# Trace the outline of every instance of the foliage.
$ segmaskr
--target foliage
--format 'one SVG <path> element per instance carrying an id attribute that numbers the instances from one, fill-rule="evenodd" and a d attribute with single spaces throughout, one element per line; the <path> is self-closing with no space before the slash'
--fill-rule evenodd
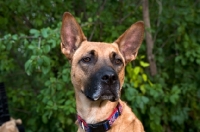
<path id="1" fill-rule="evenodd" d="M 13 0 L 8 0 L 6 1 L 0 1 L 1 8 L 0 9 L 0 29 L 2 29 L 0 33 L 0 35 L 2 35 L 8 33 L 18 33 L 19 30 L 21 34 L 22 33 L 30 31 L 28 30 L 34 28 L 40 29 L 44 27 L 45 24 L 45 27 L 56 27 L 57 23 L 62 15 L 64 9 L 65 11 L 67 8 L 71 8 L 74 3 L 73 1 L 69 1 L 65 2 L 65 6 L 63 6 L 63 1 L 59 0 L 42 1 L 38 0 L 19 0 L 11 1 Z"/>
<path id="2" fill-rule="evenodd" d="M 75 103 L 74 94 L 72 86 L 70 82 L 70 71 L 69 64 L 65 62 L 64 56 L 60 54 L 59 44 L 60 40 L 59 33 L 59 28 L 53 29 L 48 28 L 44 28 L 40 30 L 32 29 L 30 31 L 30 37 L 23 34 L 15 35 L 11 35 L 9 34 L 4 36 L 1 41 L 1 49 L 2 53 L 1 60 L 1 81 L 12 82 L 12 85 L 9 86 L 8 92 L 12 101 L 10 107 L 15 109 L 10 112 L 17 112 L 17 117 L 22 117 L 22 120 L 27 121 L 23 124 L 28 127 L 26 131 L 42 131 L 59 131 L 61 132 L 66 129 L 72 128 L 75 118 L 76 117 L 72 115 L 75 114 Z M 46 127 L 50 125 L 55 127 L 52 128 Z M 19 46 L 13 46 L 18 42 Z M 14 73 L 16 68 L 18 73 Z M 60 24 L 57 26 L 60 27 Z"/>
<path id="3" fill-rule="evenodd" d="M 133 23 L 142 19 L 142 7 L 139 0 L 134 2 L 130 0 L 124 1 L 121 0 L 117 1 L 95 1 L 84 0 L 82 4 L 77 0 L 68 2 L 59 0 L 41 2 L 38 0 L 28 2 L 23 0 L 17 1 L 9 1 L 0 2 L 0 26 L 1 30 L 0 37 L 0 80 L 5 82 L 9 99 L 10 113 L 16 118 L 21 118 L 26 128 L 26 132 L 32 132 L 36 131 L 41 132 L 54 132 L 75 131 L 76 128 L 74 124 L 76 111 L 74 93 L 72 85 L 70 81 L 70 65 L 60 51 L 60 30 L 62 15 L 65 10 L 69 11 L 74 14 L 81 25 L 88 40 L 112 42 Z M 199 114 L 200 110 L 200 68 L 200 37 L 200 28 L 200 16 L 200 5 L 199 1 L 188 1 L 190 0 L 177 1 L 167 0 L 169 1 L 153 0 L 150 4 L 151 31 L 154 37 L 154 52 L 158 70 L 158 74 L 154 77 L 149 75 L 148 65 L 145 53 L 145 40 L 140 49 L 139 55 L 133 63 L 127 65 L 125 82 L 122 94 L 123 100 L 126 100 L 133 110 L 143 123 L 146 131 L 151 132 L 160 131 L 158 132 L 177 131 L 200 132 L 200 118 Z"/>

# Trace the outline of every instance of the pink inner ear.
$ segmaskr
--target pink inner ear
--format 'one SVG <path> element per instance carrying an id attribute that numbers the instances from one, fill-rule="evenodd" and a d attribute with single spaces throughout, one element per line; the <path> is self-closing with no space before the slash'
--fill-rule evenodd
<path id="1" fill-rule="evenodd" d="M 75 44 L 76 40 L 75 34 L 77 34 L 75 30 L 74 32 L 69 25 L 68 27 L 66 27 L 65 35 L 66 41 L 66 43 L 70 45 Z"/>
<path id="2" fill-rule="evenodd" d="M 86 38 L 83 33 L 81 28 L 78 23 L 77 23 L 75 19 L 70 13 L 66 12 L 65 14 L 64 12 L 63 18 L 61 31 L 62 47 L 63 48 L 67 49 L 63 51 L 68 51 L 64 53 L 66 54 L 66 56 L 72 56 L 74 51 L 78 48 L 82 41 L 86 40 Z"/>
<path id="3" fill-rule="evenodd" d="M 73 35 L 72 35 L 70 31 L 66 31 L 66 33 L 62 36 L 62 40 L 64 48 L 66 48 L 66 49 L 71 51 L 76 48 L 75 47 L 76 37 Z"/>
<path id="4" fill-rule="evenodd" d="M 141 38 L 140 34 L 136 34 L 134 33 L 135 31 L 131 32 L 129 32 L 123 36 L 125 37 L 123 38 L 124 42 L 122 42 L 120 48 L 122 52 L 125 56 L 129 56 L 134 55 L 137 51 L 140 45 L 140 36 Z"/>
<path id="5" fill-rule="evenodd" d="M 139 47 L 143 38 L 143 32 L 140 31 L 141 29 L 137 27 L 133 28 L 135 29 L 129 30 L 130 31 L 126 33 L 124 38 L 125 44 L 126 47 L 131 49 L 133 53 L 135 51 L 139 48 Z"/>
<path id="6" fill-rule="evenodd" d="M 76 22 L 75 24 L 72 20 L 68 19 L 70 20 L 65 20 L 62 27 L 62 38 L 63 36 L 62 40 L 63 40 L 65 45 L 69 45 L 71 48 L 71 44 L 72 45 L 76 43 L 76 35 L 78 35 L 78 30 L 77 32 L 78 28 L 77 30 L 78 27 L 76 26 Z"/>
<path id="7" fill-rule="evenodd" d="M 138 23 L 134 24 L 123 34 L 115 41 L 119 46 L 120 50 L 124 56 L 126 62 L 127 62 L 131 61 L 135 59 L 139 48 L 141 43 L 142 43 L 144 31 L 144 26 L 143 22 L 136 22 Z"/>
<path id="8" fill-rule="evenodd" d="M 137 52 L 134 52 L 131 50 L 131 46 L 127 46 L 123 48 L 122 49 L 121 51 L 125 59 L 126 64 L 127 63 L 135 59 L 136 55 Z"/>

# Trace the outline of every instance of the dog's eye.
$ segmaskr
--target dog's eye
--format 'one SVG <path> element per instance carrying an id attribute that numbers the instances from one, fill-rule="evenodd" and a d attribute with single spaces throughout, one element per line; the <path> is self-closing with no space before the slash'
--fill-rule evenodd
<path id="1" fill-rule="evenodd" d="M 115 59 L 115 64 L 119 65 L 122 64 L 122 60 L 120 59 Z"/>
<path id="2" fill-rule="evenodd" d="M 89 57 L 86 57 L 82 58 L 82 61 L 85 62 L 90 62 L 91 60 L 91 58 Z"/>

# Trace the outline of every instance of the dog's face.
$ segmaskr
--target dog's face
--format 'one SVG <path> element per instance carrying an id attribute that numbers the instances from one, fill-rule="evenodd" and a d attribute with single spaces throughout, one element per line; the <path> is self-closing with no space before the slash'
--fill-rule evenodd
<path id="1" fill-rule="evenodd" d="M 88 42 L 82 31 L 80 27 L 73 16 L 69 13 L 65 13 L 63 17 L 62 27 L 61 32 L 61 40 L 62 38 L 61 47 L 63 54 L 70 60 L 71 64 L 71 79 L 75 89 L 75 91 L 85 95 L 89 100 L 93 101 L 100 100 L 104 100 L 117 101 L 120 96 L 120 92 L 122 85 L 124 81 L 124 69 L 126 64 L 136 58 L 137 54 L 139 48 L 143 38 L 144 26 L 142 22 L 139 22 L 133 25 L 123 34 L 114 42 L 111 44 L 107 43 L 95 42 Z"/>
<path id="2" fill-rule="evenodd" d="M 93 100 L 106 100 L 115 101 L 119 99 L 120 89 L 124 79 L 124 71 L 125 61 L 116 44 L 112 44 L 95 42 L 90 42 L 84 41 L 74 54 L 73 56 L 72 63 L 71 76 L 73 83 L 76 87 L 80 88 L 81 91 L 88 99 Z"/>

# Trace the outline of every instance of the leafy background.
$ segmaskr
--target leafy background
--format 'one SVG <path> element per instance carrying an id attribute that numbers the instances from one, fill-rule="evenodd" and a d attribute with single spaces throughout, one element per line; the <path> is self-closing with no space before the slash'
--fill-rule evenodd
<path id="1" fill-rule="evenodd" d="M 112 42 L 128 28 L 132 23 L 143 19 L 142 14 L 142 5 L 140 0 L 125 0 L 104 0 L 100 1 L 94 0 L 75 0 L 71 1 L 63 0 L 51 0 L 47 1 L 33 0 L 8 0 L 4 1 L 0 0 L 0 81 L 5 82 L 9 101 L 10 112 L 13 117 L 22 119 L 27 132 L 62 132 L 70 131 L 74 132 L 78 129 L 74 126 L 76 110 L 75 109 L 75 101 L 73 88 L 70 82 L 70 66 L 66 58 L 60 53 L 60 31 L 62 15 L 65 11 L 70 11 L 81 25 L 85 34 L 90 41 L 101 41 Z M 143 123 L 147 132 L 200 132 L 200 36 L 200 0 L 184 0 L 180 1 L 168 0 L 150 0 L 149 4 L 151 27 L 150 32 L 152 33 L 154 41 L 154 52 L 158 73 L 154 76 L 150 75 L 147 59 L 146 50 L 146 41 L 143 42 L 136 60 L 127 66 L 126 71 L 126 77 L 122 95 L 123 100 L 126 100 Z"/>

